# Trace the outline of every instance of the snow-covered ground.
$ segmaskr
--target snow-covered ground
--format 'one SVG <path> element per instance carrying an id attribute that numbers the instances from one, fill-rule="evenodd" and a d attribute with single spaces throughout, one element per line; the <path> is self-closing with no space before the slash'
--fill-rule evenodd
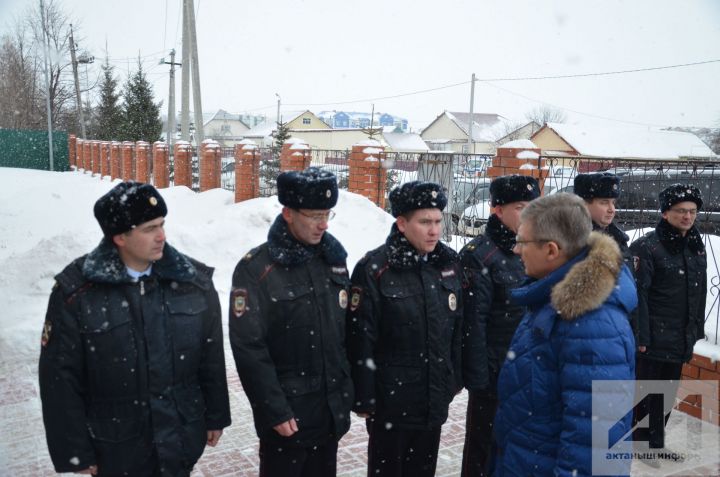
<path id="1" fill-rule="evenodd" d="M 54 282 L 53 277 L 75 258 L 89 252 L 101 240 L 101 231 L 93 215 L 93 203 L 113 186 L 112 182 L 76 172 L 58 173 L 22 169 L 0 168 L 0 180 L 4 185 L 0 190 L 0 299 L 4 310 L 0 315 L 0 350 L 39 356 L 40 334 L 49 295 Z M 165 223 L 168 242 L 183 252 L 215 268 L 214 281 L 224 308 L 229 294 L 232 272 L 237 262 L 247 251 L 265 241 L 269 227 L 281 209 L 276 197 L 262 198 L 235 204 L 232 192 L 217 189 L 197 194 L 183 186 L 160 190 L 170 209 Z M 392 217 L 361 196 L 341 191 L 335 218 L 328 229 L 343 243 L 349 254 L 348 263 L 350 270 L 365 252 L 383 243 L 393 221 Z"/>

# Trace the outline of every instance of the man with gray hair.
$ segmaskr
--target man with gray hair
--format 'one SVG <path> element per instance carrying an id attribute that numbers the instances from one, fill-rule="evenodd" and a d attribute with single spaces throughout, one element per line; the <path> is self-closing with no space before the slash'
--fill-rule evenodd
<path id="1" fill-rule="evenodd" d="M 582 199 L 572 194 L 559 193 L 531 201 L 522 212 L 514 251 L 521 256 L 528 279 L 523 286 L 511 291 L 511 299 L 517 304 L 528 308 L 514 336 L 498 380 L 498 408 L 494 426 L 497 450 L 493 464 L 494 476 L 517 475 L 592 475 L 593 455 L 604 454 L 609 449 L 593 448 L 592 431 L 594 426 L 611 426 L 602 415 L 594 416 L 591 396 L 593 380 L 634 380 L 635 354 L 634 339 L 627 316 L 637 305 L 635 285 L 630 270 L 625 266 L 618 246 L 609 236 L 593 232 L 589 213 Z M 603 400 L 619 407 L 632 408 L 632 390 L 604 395 Z M 631 430 L 631 418 L 629 414 L 612 427 L 613 436 L 624 436 Z M 630 470 L 628 461 L 626 468 L 616 474 L 626 475 Z"/>

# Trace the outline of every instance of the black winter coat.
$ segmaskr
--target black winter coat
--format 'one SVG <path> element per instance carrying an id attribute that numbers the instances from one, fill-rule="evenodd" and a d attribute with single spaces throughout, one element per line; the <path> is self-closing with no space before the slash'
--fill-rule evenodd
<path id="1" fill-rule="evenodd" d="M 230 341 L 241 382 L 252 407 L 257 435 L 262 439 L 287 447 L 308 447 L 326 443 L 331 439 L 338 440 L 348 431 L 353 393 L 345 347 L 345 315 L 348 302 L 349 280 L 344 247 L 326 231 L 319 246 L 304 246 L 292 237 L 282 216 L 278 216 L 269 233 L 267 242 L 249 252 L 237 265 L 233 276 L 229 320 Z M 295 417 L 299 431 L 289 437 L 282 437 L 272 428 Z"/>
<path id="2" fill-rule="evenodd" d="M 607 227 L 603 228 L 593 221 L 593 230 L 603 233 L 613 238 L 613 239 L 617 244 L 619 246 L 624 263 L 628 266 L 629 270 L 634 271 L 632 254 L 628 245 L 629 236 L 613 222 Z"/>
<path id="3" fill-rule="evenodd" d="M 638 294 L 637 332 L 636 341 L 638 346 L 647 346 L 647 351 L 642 355 L 659 361 L 686 362 L 691 359 L 695 342 L 704 337 L 704 321 L 707 286 L 705 248 L 698 230 L 695 226 L 684 237 L 663 218 L 655 229 L 633 243 L 631 248 L 636 264 L 636 275 Z"/>
<path id="4" fill-rule="evenodd" d="M 374 413 L 376 418 L 398 429 L 432 429 L 442 425 L 447 420 L 449 404 L 462 386 L 461 377 L 462 287 L 461 270 L 457 254 L 440 242 L 424 261 L 394 225 L 385 245 L 367 253 L 357 264 L 352 275 L 352 295 L 348 317 L 348 348 L 356 396 L 353 411 L 361 413 Z"/>
<path id="5" fill-rule="evenodd" d="M 509 229 L 493 214 L 489 218 L 485 233 L 475 238 L 464 247 L 460 254 L 467 283 L 464 296 L 463 371 L 464 384 L 467 389 L 474 392 L 484 390 L 495 392 L 498 376 L 516 329 L 524 314 L 525 308 L 512 303 L 510 299 L 510 290 L 519 287 L 525 278 L 524 266 L 519 256 L 514 254 L 512 250 L 515 244 L 515 234 Z"/>
<path id="6" fill-rule="evenodd" d="M 162 258 L 153 264 L 151 274 L 136 281 L 129 276 L 114 245 L 105 238 L 93 252 L 76 260 L 57 276 L 48 307 L 39 366 L 39 375 L 43 414 L 49 451 L 57 472 L 76 472 L 96 464 L 102 473 L 131 474 L 152 459 L 152 453 L 156 452 L 163 476 L 187 475 L 204 450 L 208 430 L 219 430 L 231 425 L 223 348 L 220 305 L 211 279 L 212 269 L 182 254 L 166 244 Z"/>

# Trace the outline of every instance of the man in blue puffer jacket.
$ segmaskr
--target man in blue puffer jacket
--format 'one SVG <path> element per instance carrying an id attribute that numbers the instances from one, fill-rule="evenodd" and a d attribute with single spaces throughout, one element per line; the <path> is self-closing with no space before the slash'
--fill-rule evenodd
<path id="1" fill-rule="evenodd" d="M 609 237 L 592 231 L 591 220 L 581 198 L 570 194 L 559 193 L 534 200 L 523 211 L 516 239 L 515 253 L 521 255 L 529 280 L 525 285 L 512 291 L 512 300 L 529 308 L 515 334 L 499 377 L 498 388 L 499 406 L 495 421 L 496 452 L 493 470 L 495 476 L 592 476 L 593 455 L 604 455 L 609 449 L 600 447 L 593 448 L 593 426 L 611 427 L 612 421 L 605 415 L 592 415 L 592 384 L 594 380 L 634 380 L 635 344 L 627 315 L 637 306 L 636 290 L 630 270 L 625 266 L 618 245 Z M 603 401 L 628 411 L 632 408 L 633 391 L 631 386 L 602 396 Z M 631 413 L 627 413 L 612 430 L 616 435 L 625 436 L 631 429 Z M 613 473 L 628 475 L 630 468 L 630 460 L 615 469 Z"/>

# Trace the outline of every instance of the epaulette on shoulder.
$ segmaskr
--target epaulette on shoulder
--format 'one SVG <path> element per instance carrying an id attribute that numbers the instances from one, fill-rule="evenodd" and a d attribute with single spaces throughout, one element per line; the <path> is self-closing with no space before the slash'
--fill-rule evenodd
<path id="1" fill-rule="evenodd" d="M 262 247 L 262 245 L 260 245 L 252 249 L 245 254 L 240 261 L 242 263 L 249 263 L 255 258 L 258 256 L 260 251 Z"/>
<path id="2" fill-rule="evenodd" d="M 460 254 L 469 253 L 473 252 L 476 249 L 477 245 L 472 241 L 468 243 L 461 249 Z"/>
<path id="3" fill-rule="evenodd" d="M 358 265 L 364 266 L 368 264 L 372 260 L 380 255 L 383 262 L 385 258 L 383 251 L 383 246 L 381 246 L 367 252 L 366 252 L 364 256 L 358 261 Z"/>
<path id="4" fill-rule="evenodd" d="M 53 287 L 53 290 L 59 289 L 63 296 L 66 302 L 72 301 L 78 293 L 88 288 L 93 283 L 86 279 L 82 272 L 82 268 L 86 255 L 76 259 L 64 268 L 62 272 L 55 276 L 56 281 Z"/>
<path id="5" fill-rule="evenodd" d="M 196 272 L 195 278 L 193 280 L 195 284 L 199 286 L 203 289 L 207 289 L 211 286 L 212 282 L 212 277 L 214 272 L 214 268 L 192 258 L 187 257 L 195 268 Z"/>

